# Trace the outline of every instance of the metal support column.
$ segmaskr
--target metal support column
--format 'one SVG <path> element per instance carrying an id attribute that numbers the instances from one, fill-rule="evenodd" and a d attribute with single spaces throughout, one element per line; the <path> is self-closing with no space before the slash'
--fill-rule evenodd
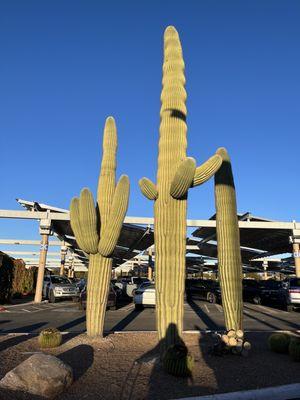
<path id="1" fill-rule="evenodd" d="M 293 253 L 295 265 L 296 278 L 300 278 L 300 244 L 294 242 L 293 245 Z"/>
<path id="2" fill-rule="evenodd" d="M 151 282 L 153 278 L 152 261 L 152 248 L 149 248 L 148 253 L 148 278 Z"/>
<path id="3" fill-rule="evenodd" d="M 263 262 L 264 278 L 264 280 L 267 280 L 268 278 L 268 271 L 267 273 L 268 265 L 268 260 L 264 259 Z"/>
<path id="4" fill-rule="evenodd" d="M 47 258 L 47 254 L 49 241 L 49 236 L 51 233 L 51 220 L 49 219 L 42 219 L 40 222 L 40 233 L 42 238 L 41 241 L 40 251 L 39 264 L 37 280 L 35 292 L 35 296 L 34 301 L 36 303 L 40 303 L 42 300 L 42 294 L 44 278 L 45 267 Z"/>
<path id="5" fill-rule="evenodd" d="M 60 275 L 63 276 L 64 274 L 65 263 L 67 251 L 67 245 L 66 247 L 64 243 L 63 244 L 61 247 L 61 260 L 60 271 Z"/>

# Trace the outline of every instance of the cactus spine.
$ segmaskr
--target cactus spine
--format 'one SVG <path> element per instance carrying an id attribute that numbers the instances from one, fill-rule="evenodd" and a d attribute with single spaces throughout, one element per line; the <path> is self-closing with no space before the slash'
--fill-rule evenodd
<path id="1" fill-rule="evenodd" d="M 184 68 L 181 45 L 178 34 L 175 28 L 171 26 L 166 29 L 164 36 L 164 57 L 160 114 L 161 118 L 157 178 L 157 185 L 146 178 L 142 178 L 139 183 L 142 193 L 149 199 L 155 200 L 154 212 L 155 216 L 155 224 L 154 229 L 156 258 L 155 262 L 156 274 L 156 312 L 158 336 L 166 348 L 178 342 L 182 334 L 183 322 L 183 311 L 185 268 L 186 238 L 186 212 L 187 192 L 190 187 L 199 185 L 209 179 L 221 165 L 222 161 L 220 155 L 215 155 L 200 167 L 196 168 L 195 160 L 186 156 L 187 139 L 186 110 L 186 98 Z"/>
<path id="2" fill-rule="evenodd" d="M 222 296 L 222 303 L 224 311 L 226 329 L 235 331 L 243 329 L 243 309 L 242 286 L 242 265 L 240 247 L 240 242 L 235 189 L 230 159 L 226 149 L 221 148 L 216 151 L 223 159 L 222 165 L 215 175 L 215 191 L 216 213 L 216 226 L 217 236 L 219 276 Z"/>
<path id="3" fill-rule="evenodd" d="M 91 192 L 86 188 L 81 191 L 80 198 L 73 198 L 71 204 L 70 209 L 71 225 L 76 238 L 77 243 L 82 250 L 89 254 L 89 269 L 87 289 L 87 308 L 86 312 L 87 316 L 87 334 L 90 336 L 103 335 L 104 320 L 110 281 L 112 264 L 112 254 L 118 240 L 128 205 L 129 191 L 129 180 L 126 175 L 122 175 L 117 184 L 115 184 L 117 137 L 116 126 L 113 118 L 109 117 L 106 121 L 104 130 L 103 141 L 103 153 L 97 193 L 97 207 L 95 208 L 93 196 Z"/>

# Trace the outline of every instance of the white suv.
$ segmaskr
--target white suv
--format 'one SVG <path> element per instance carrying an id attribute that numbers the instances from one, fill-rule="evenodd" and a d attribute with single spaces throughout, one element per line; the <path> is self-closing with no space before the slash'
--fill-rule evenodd
<path id="1" fill-rule="evenodd" d="M 79 296 L 79 292 L 80 292 L 79 288 L 68 279 L 66 277 L 57 275 L 50 275 L 44 277 L 43 292 L 43 297 L 50 300 L 49 302 L 53 303 L 59 298 L 72 298 L 73 300 L 77 300 Z"/>

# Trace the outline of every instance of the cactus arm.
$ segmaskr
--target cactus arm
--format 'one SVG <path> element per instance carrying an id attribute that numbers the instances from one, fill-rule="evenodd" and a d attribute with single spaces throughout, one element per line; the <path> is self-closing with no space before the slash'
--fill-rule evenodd
<path id="1" fill-rule="evenodd" d="M 222 164 L 222 157 L 218 154 L 216 154 L 211 157 L 205 162 L 203 164 L 196 168 L 195 175 L 193 181 L 193 185 L 194 187 L 200 185 L 204 183 L 208 180 L 218 171 Z"/>
<path id="2" fill-rule="evenodd" d="M 86 249 L 86 252 L 92 254 L 96 254 L 98 250 L 98 245 L 99 237 L 97 231 L 97 216 L 93 196 L 88 188 L 84 188 L 81 192 L 80 197 L 79 204 L 80 224 L 82 232 L 84 236 L 84 240 Z"/>
<path id="3" fill-rule="evenodd" d="M 179 199 L 186 195 L 187 191 L 191 186 L 193 182 L 196 168 L 196 163 L 195 158 L 187 157 L 178 167 L 171 184 L 170 193 L 173 198 Z"/>
<path id="4" fill-rule="evenodd" d="M 102 236 L 108 221 L 111 205 L 115 189 L 116 156 L 117 146 L 117 131 L 115 121 L 113 117 L 107 117 L 105 124 L 103 138 L 103 149 L 101 167 L 98 184 L 97 199 L 100 214 L 101 218 L 101 231 L 100 236 Z"/>
<path id="5" fill-rule="evenodd" d="M 140 179 L 139 182 L 140 189 L 144 196 L 150 200 L 156 200 L 158 196 L 158 192 L 155 184 L 149 179 L 144 177 L 145 178 Z"/>
<path id="6" fill-rule="evenodd" d="M 87 252 L 87 247 L 85 243 L 84 236 L 81 227 L 80 223 L 79 202 L 79 198 L 75 197 L 74 197 L 71 202 L 70 209 L 70 217 L 71 227 L 74 233 L 75 237 L 79 247 L 85 252 Z"/>
<path id="7" fill-rule="evenodd" d="M 98 248 L 99 253 L 104 257 L 107 257 L 111 255 L 116 245 L 128 207 L 129 191 L 129 180 L 127 175 L 122 175 L 116 187 L 110 212 L 107 225 L 100 240 Z"/>

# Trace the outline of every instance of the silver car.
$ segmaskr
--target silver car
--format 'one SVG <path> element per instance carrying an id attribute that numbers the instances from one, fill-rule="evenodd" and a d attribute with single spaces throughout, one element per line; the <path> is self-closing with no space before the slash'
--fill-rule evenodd
<path id="1" fill-rule="evenodd" d="M 58 299 L 67 298 L 71 298 L 76 301 L 79 297 L 79 292 L 80 292 L 79 288 L 68 279 L 66 277 L 57 275 L 50 275 L 44 277 L 43 293 L 43 297 L 49 300 L 50 303 L 54 303 Z"/>

